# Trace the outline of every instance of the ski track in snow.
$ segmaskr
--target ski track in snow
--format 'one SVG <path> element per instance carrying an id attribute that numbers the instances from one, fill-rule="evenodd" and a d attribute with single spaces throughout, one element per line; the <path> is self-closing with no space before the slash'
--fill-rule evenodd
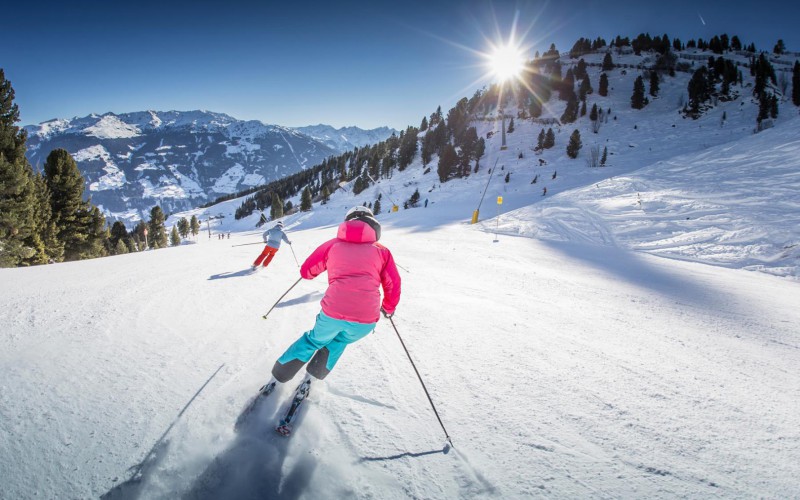
<path id="1" fill-rule="evenodd" d="M 315 298 L 276 308 L 266 322 L 259 316 L 294 280 L 297 265 L 283 249 L 270 267 L 253 276 L 210 280 L 212 274 L 244 268 L 259 246 L 230 247 L 245 235 L 154 252 L 52 266 L 2 271 L 14 289 L 3 288 L 4 322 L 17 332 L 3 361 L 2 432 L 7 493 L 17 498 L 36 491 L 43 496 L 141 498 L 254 498 L 265 491 L 293 498 L 409 498 L 560 496 L 792 496 L 800 435 L 795 426 L 799 393 L 795 368 L 800 360 L 796 283 L 760 274 L 631 254 L 616 248 L 503 237 L 497 242 L 487 233 L 460 224 L 422 233 L 398 227 L 385 231 L 385 243 L 404 267 L 404 298 L 396 320 L 456 446 L 442 455 L 444 436 L 390 325 L 380 321 L 375 333 L 350 348 L 328 381 L 315 383 L 292 438 L 283 439 L 272 430 L 294 387 L 286 384 L 237 436 L 231 427 L 247 399 L 268 378 L 273 359 L 312 323 L 318 307 Z M 140 462 L 186 401 L 223 361 L 226 365 L 182 417 L 139 482 L 127 482 L 126 469 Z M 292 234 L 295 250 L 304 255 L 334 232 L 330 227 L 304 231 L 300 220 Z M 324 281 L 301 282 L 286 300 L 319 296 Z"/>

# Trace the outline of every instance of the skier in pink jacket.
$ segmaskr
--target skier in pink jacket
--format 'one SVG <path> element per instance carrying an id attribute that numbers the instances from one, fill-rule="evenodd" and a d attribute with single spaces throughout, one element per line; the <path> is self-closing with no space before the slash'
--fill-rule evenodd
<path id="1" fill-rule="evenodd" d="M 355 342 L 373 331 L 381 313 L 389 319 L 394 313 L 401 295 L 401 280 L 391 253 L 387 248 L 377 242 L 380 237 L 380 225 L 369 208 L 360 205 L 348 211 L 344 222 L 338 226 L 337 237 L 322 244 L 305 260 L 300 270 L 303 279 L 312 279 L 327 270 L 329 285 L 321 302 L 321 312 L 317 315 L 315 325 L 290 346 L 276 362 L 272 370 L 273 379 L 261 389 L 262 394 L 271 392 L 277 382 L 289 382 L 307 362 L 307 373 L 317 379 L 324 379 L 336 364 L 348 344 Z M 307 375 L 306 381 L 310 383 L 311 378 Z M 380 287 L 384 293 L 381 299 Z"/>

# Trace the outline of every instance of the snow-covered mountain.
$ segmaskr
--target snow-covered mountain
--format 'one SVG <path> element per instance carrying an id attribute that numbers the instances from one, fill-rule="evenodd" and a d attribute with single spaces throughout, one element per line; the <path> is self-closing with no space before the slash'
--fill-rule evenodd
<path id="1" fill-rule="evenodd" d="M 131 221 L 143 217 L 157 203 L 168 213 L 194 207 L 219 197 L 278 179 L 314 165 L 330 155 L 342 152 L 352 147 L 349 142 L 318 139 L 295 129 L 253 121 L 241 121 L 224 114 L 205 111 L 169 112 L 146 111 L 122 114 L 109 113 L 70 119 L 57 119 L 24 128 L 28 133 L 28 157 L 33 165 L 41 168 L 48 154 L 55 148 L 64 148 L 72 154 L 86 180 L 86 191 L 108 216 Z M 364 131 L 351 126 L 346 132 L 359 145 L 384 139 L 394 131 L 387 128 Z"/>
<path id="2" fill-rule="evenodd" d="M 323 142 L 332 148 L 341 151 L 351 150 L 357 147 L 361 147 L 377 143 L 384 140 L 393 134 L 397 134 L 397 131 L 388 127 L 383 127 L 367 130 L 352 126 L 337 129 L 328 125 L 321 124 L 312 126 L 298 127 L 294 129 Z"/>

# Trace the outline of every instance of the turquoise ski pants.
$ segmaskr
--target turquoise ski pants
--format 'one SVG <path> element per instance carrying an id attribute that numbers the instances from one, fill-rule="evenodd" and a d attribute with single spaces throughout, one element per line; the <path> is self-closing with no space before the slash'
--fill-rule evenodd
<path id="1" fill-rule="evenodd" d="M 319 379 L 324 379 L 337 363 L 347 345 L 359 340 L 373 331 L 377 323 L 359 323 L 336 319 L 330 317 L 320 311 L 316 318 L 315 326 L 292 344 L 276 362 L 272 372 L 276 379 L 282 383 L 292 379 L 303 365 L 311 361 L 307 369 L 310 374 Z"/>

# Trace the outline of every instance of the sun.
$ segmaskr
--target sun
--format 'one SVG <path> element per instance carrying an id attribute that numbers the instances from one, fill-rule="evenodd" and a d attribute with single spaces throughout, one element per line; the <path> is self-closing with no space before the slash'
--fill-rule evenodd
<path id="1" fill-rule="evenodd" d="M 488 57 L 489 61 L 490 70 L 493 76 L 502 82 L 518 77 L 524 69 L 525 63 L 525 58 L 520 49 L 514 45 L 510 44 L 495 47 Z"/>

